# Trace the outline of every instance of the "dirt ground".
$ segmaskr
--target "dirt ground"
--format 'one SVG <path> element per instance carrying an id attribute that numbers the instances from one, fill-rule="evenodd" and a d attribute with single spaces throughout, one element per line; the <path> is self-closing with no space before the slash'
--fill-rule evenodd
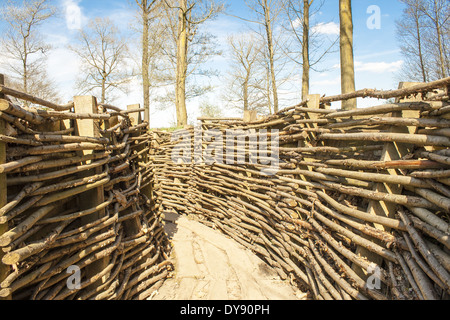
<path id="1" fill-rule="evenodd" d="M 175 266 L 175 270 L 171 278 L 167 279 L 159 290 L 152 295 L 151 300 L 299 300 L 306 299 L 306 295 L 290 285 L 288 281 L 281 280 L 274 270 L 249 250 L 221 233 L 198 222 L 192 220 L 187 217 L 174 214 L 165 214 L 166 230 L 171 238 L 174 249 L 171 257 Z"/>

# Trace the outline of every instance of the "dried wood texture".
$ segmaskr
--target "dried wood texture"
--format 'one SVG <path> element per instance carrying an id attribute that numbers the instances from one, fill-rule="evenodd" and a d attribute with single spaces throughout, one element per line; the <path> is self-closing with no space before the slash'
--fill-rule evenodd
<path id="1" fill-rule="evenodd" d="M 6 174 L 0 170 L 0 207 L 4 207 L 7 203 L 7 195 Z M 1 141 L 0 142 L 0 167 L 5 166 L 6 158 L 6 143 Z M 4 280 L 8 274 L 8 267 L 0 264 L 0 281 Z M 0 118 L 0 134 L 2 135 L 6 133 L 6 123 L 4 119 Z M 8 224 L 4 222 L 0 224 L 0 236 L 1 236 L 8 231 Z M 4 85 L 4 76 L 0 73 L 0 85 Z M 4 99 L 4 94 L 0 93 L 0 99 Z M 3 298 L 9 299 L 11 295 L 5 295 Z M 0 259 L 3 258 L 3 252 L 0 252 Z"/>
<path id="2" fill-rule="evenodd" d="M 171 248 L 163 229 L 159 200 L 153 188 L 147 188 L 145 194 L 141 193 L 141 189 L 154 184 L 154 169 L 147 164 L 147 154 L 150 148 L 148 124 L 132 122 L 130 117 L 141 111 L 137 108 L 126 110 L 111 108 L 111 112 L 98 113 L 99 109 L 76 113 L 69 109 L 77 108 L 78 101 L 64 107 L 0 86 L 1 92 L 58 110 L 54 111 L 27 108 L 9 102 L 6 97 L 0 97 L 0 106 L 3 113 L 0 122 L 0 232 L 1 267 L 0 296 L 15 299 L 57 300 L 65 299 L 144 299 L 152 293 L 149 289 L 154 280 L 167 278 L 171 269 L 168 257 Z M 110 119 L 120 116 L 120 125 L 110 131 Z M 79 286 L 71 286 L 78 275 L 72 270 L 79 270 Z M 13 130 L 4 130 L 6 122 Z M 60 119 L 74 119 L 71 123 Z M 128 227 L 132 220 L 135 228 Z M 74 126 L 75 118 L 79 123 Z"/>
<path id="3" fill-rule="evenodd" d="M 310 103 L 303 103 L 261 120 L 246 122 L 233 119 L 202 119 L 201 126 L 171 133 L 153 130 L 150 168 L 154 168 L 156 185 L 163 212 L 173 211 L 188 215 L 220 230 L 257 254 L 278 271 L 281 278 L 290 279 L 314 299 L 448 299 L 450 291 L 448 275 L 450 271 L 449 186 L 450 155 L 447 125 L 441 115 L 449 105 L 448 100 L 426 101 L 427 94 L 450 84 L 448 79 L 385 92 L 372 90 L 319 99 L 319 105 L 309 108 Z M 378 97 L 419 98 L 417 102 L 405 102 L 348 111 L 323 109 L 323 103 L 371 95 Z M 278 146 L 256 156 L 256 141 L 269 141 L 277 135 L 264 135 L 262 130 L 279 129 Z M 225 141 L 226 130 L 241 130 L 241 144 Z M 387 216 L 372 214 L 368 207 L 378 204 L 394 210 Z M 386 144 L 395 147 L 401 154 L 400 158 L 385 157 Z M 376 264 L 358 254 L 358 247 L 379 258 Z M 268 159 L 279 158 L 279 167 L 270 168 Z M 355 271 L 355 266 L 363 270 L 365 275 Z M 206 161 L 209 154 L 214 161 Z M 408 116 L 398 117 L 403 112 Z"/>

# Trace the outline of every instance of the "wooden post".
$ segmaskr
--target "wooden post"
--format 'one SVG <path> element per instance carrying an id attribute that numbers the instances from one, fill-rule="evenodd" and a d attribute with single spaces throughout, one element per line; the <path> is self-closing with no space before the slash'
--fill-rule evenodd
<path id="1" fill-rule="evenodd" d="M 0 173 L 0 208 L 7 204 L 7 192 L 6 173 Z M 4 251 L 0 250 L 0 283 L 6 278 L 9 273 L 9 266 L 5 265 L 1 261 L 4 255 Z M 6 163 L 6 143 L 0 141 L 0 164 Z M 6 130 L 6 124 L 4 120 L 0 118 L 0 134 L 5 134 Z M 8 229 L 8 223 L 0 224 L 0 235 L 4 234 Z M 4 85 L 4 75 L 0 73 L 0 85 Z M 12 296 L 9 296 L 5 298 L 0 298 L 0 300 L 10 300 Z M 4 94 L 0 93 L 0 99 L 4 98 Z"/>
<path id="2" fill-rule="evenodd" d="M 243 117 L 244 122 L 252 122 L 257 120 L 257 111 L 255 110 L 247 110 L 245 111 L 244 112 L 244 119 Z"/>
<path id="3" fill-rule="evenodd" d="M 83 210 L 94 207 L 104 202 L 104 191 L 103 186 L 87 191 L 79 195 L 79 209 Z M 75 134 L 79 136 L 100 137 L 100 121 L 91 119 L 78 119 L 75 123 Z M 94 114 L 98 113 L 96 97 L 91 96 L 76 96 L 74 99 L 74 108 L 76 113 L 87 113 Z M 101 272 L 108 265 L 108 258 L 106 257 L 93 263 L 86 268 L 86 277 L 89 278 Z M 97 212 L 81 218 L 82 224 L 86 224 L 97 220 L 105 216 L 105 210 L 103 209 Z M 92 176 L 90 175 L 101 173 L 101 168 L 97 168 L 81 173 L 81 177 Z M 94 150 L 82 150 L 80 155 L 92 154 Z M 90 286 L 94 287 L 99 285 L 104 281 L 101 279 Z"/>
<path id="4" fill-rule="evenodd" d="M 380 161 L 392 161 L 399 160 L 411 151 L 415 147 L 412 145 L 393 142 L 388 142 L 384 144 Z M 371 214 L 392 218 L 394 218 L 396 210 L 396 204 L 390 202 L 378 201 L 370 201 L 368 207 L 367 212 Z M 375 192 L 381 192 L 395 194 L 401 194 L 403 189 L 402 185 L 396 185 L 384 183 L 376 183 L 374 189 Z M 362 247 L 358 247 L 356 253 L 366 258 L 381 267 L 383 259 L 382 257 Z M 405 110 L 391 114 L 394 117 L 420 118 L 420 112 L 415 110 Z M 416 127 L 408 127 L 392 126 L 389 132 L 400 133 L 407 133 L 414 134 Z M 358 265 L 353 265 L 353 269 L 363 280 L 369 276 Z M 406 102 L 421 101 L 422 99 L 421 94 L 416 97 L 411 99 L 403 99 L 395 102 Z M 409 87 L 417 84 L 418 83 L 402 82 L 399 85 L 399 89 Z M 390 175 L 398 175 L 397 169 L 386 169 Z M 381 225 L 374 224 L 375 227 L 384 231 L 389 231 L 389 229 Z M 380 245 L 382 243 L 374 239 L 370 240 Z"/>
<path id="5" fill-rule="evenodd" d="M 140 112 L 138 113 L 133 113 L 129 114 L 129 115 L 132 125 L 138 125 L 142 123 L 142 117 Z M 150 201 L 152 198 L 152 183 L 141 189 L 141 193 L 144 194 Z M 144 163 L 148 163 L 149 161 L 149 157 L 150 149 L 149 152 L 142 154 L 140 160 Z M 140 109 L 140 104 L 132 104 L 134 105 L 129 105 L 127 106 L 127 110 L 133 110 Z M 145 146 L 142 146 L 137 150 L 138 152 L 145 148 Z M 142 134 L 144 133 L 143 130 L 140 130 L 139 133 Z"/>
<path id="6" fill-rule="evenodd" d="M 319 109 L 320 103 L 320 94 L 313 94 L 305 96 L 308 101 L 306 107 L 313 109 Z M 312 141 L 316 141 L 315 137 L 315 133 L 311 132 L 307 132 L 307 139 L 301 139 L 295 144 L 291 147 L 300 147 L 298 148 L 312 146 L 311 143 Z M 316 113 L 305 113 L 305 119 L 318 119 L 318 114 Z M 313 169 L 312 167 L 302 164 L 297 166 L 299 169 L 312 171 Z M 298 175 L 299 179 L 303 181 L 308 182 L 310 178 L 307 178 L 303 175 Z M 303 159 L 306 163 L 310 161 L 313 162 L 314 158 L 309 158 L 305 155 Z M 317 126 L 313 124 L 303 124 L 307 128 L 313 128 Z M 300 203 L 297 204 L 303 209 L 303 205 Z"/>
<path id="7" fill-rule="evenodd" d="M 137 125 L 142 123 L 141 111 L 137 113 L 133 113 L 129 114 L 129 117 L 131 121 L 131 124 L 132 126 Z M 132 104 L 134 105 L 129 105 L 127 106 L 127 110 L 133 110 L 140 109 L 140 104 Z"/>
<path id="8" fill-rule="evenodd" d="M 312 95 L 307 95 L 307 99 L 308 101 L 306 106 L 307 108 L 318 109 L 320 108 L 320 94 L 310 94 Z M 306 118 L 309 119 L 316 119 L 318 118 L 318 114 L 316 113 L 306 113 Z M 316 137 L 315 133 L 311 132 L 308 133 L 309 141 L 316 141 Z M 317 127 L 317 125 L 313 123 L 305 125 L 309 128 L 313 128 Z"/>
<path id="9" fill-rule="evenodd" d="M 139 233 L 142 228 L 142 226 L 138 217 L 133 218 L 124 222 L 124 229 L 126 233 L 126 237 L 130 237 L 135 235 Z M 132 126 L 138 125 L 142 123 L 141 113 L 130 113 L 129 116 Z M 131 207 L 124 210 L 123 213 L 125 215 L 132 212 L 137 210 L 136 204 L 132 204 Z M 150 199 L 151 193 L 151 187 L 149 186 L 140 191 L 143 193 Z M 140 109 L 140 104 L 135 104 L 133 105 L 128 105 L 126 110 L 131 110 Z M 140 155 L 140 159 L 145 163 L 147 162 L 147 155 Z M 143 146 L 136 149 L 137 152 L 141 151 L 144 147 Z M 126 182 L 125 184 L 128 189 L 130 183 Z M 143 132 L 140 128 L 139 135 Z"/>

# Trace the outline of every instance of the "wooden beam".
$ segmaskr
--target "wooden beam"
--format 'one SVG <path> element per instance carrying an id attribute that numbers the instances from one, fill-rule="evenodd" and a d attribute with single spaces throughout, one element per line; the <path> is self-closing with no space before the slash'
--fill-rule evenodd
<path id="1" fill-rule="evenodd" d="M 380 161 L 393 161 L 402 159 L 402 158 L 413 150 L 414 146 L 409 144 L 392 142 L 388 142 L 384 144 Z M 396 205 L 390 202 L 378 201 L 370 201 L 367 210 L 367 212 L 371 214 L 390 218 L 394 217 L 396 210 Z M 379 192 L 395 194 L 401 194 L 403 189 L 402 185 L 382 183 L 376 183 L 374 187 L 374 191 Z M 383 261 L 382 257 L 362 247 L 357 247 L 356 254 L 366 258 L 380 267 Z M 392 117 L 419 118 L 420 116 L 420 112 L 415 110 L 403 110 L 392 114 Z M 392 126 L 389 132 L 396 133 L 405 133 L 414 134 L 416 129 L 415 126 L 406 127 L 402 126 Z M 367 279 L 368 276 L 363 269 L 356 265 L 353 265 L 353 270 L 363 279 Z M 403 102 L 422 101 L 421 93 L 414 98 L 406 99 L 397 99 L 396 103 Z M 417 85 L 416 83 L 404 82 L 399 83 L 399 90 Z M 398 175 L 397 169 L 387 169 L 388 173 L 393 176 Z M 389 231 L 389 229 L 381 225 L 374 224 L 375 227 L 384 231 Z M 380 244 L 376 239 L 370 239 L 375 243 Z"/>
<path id="2" fill-rule="evenodd" d="M 245 112 L 244 110 L 244 114 L 243 121 L 246 122 L 252 122 L 257 120 L 257 111 L 255 110 L 246 110 Z"/>
<path id="3" fill-rule="evenodd" d="M 135 218 L 124 221 L 124 228 L 126 237 L 131 237 L 137 234 L 141 231 L 142 227 L 139 217 L 135 217 Z M 141 112 L 137 113 L 130 113 L 129 116 L 131 122 L 131 126 L 140 125 L 142 122 Z M 136 204 L 132 204 L 131 206 L 123 211 L 123 215 L 138 211 Z M 145 194 L 150 200 L 151 196 L 151 184 L 141 190 L 141 193 Z M 147 154 L 142 154 L 137 160 L 137 162 L 142 162 L 147 163 Z M 128 105 L 126 110 L 131 110 L 140 109 L 140 104 L 135 104 L 133 105 Z M 141 146 L 135 149 L 138 152 L 142 150 L 145 146 Z M 130 182 L 128 181 L 124 183 L 126 188 L 130 187 Z M 141 129 L 137 132 L 139 136 L 143 133 Z M 138 179 L 138 177 L 135 178 Z"/>
<path id="4" fill-rule="evenodd" d="M 104 190 L 102 185 L 100 187 L 90 190 L 79 195 L 79 210 L 86 210 L 104 203 Z M 86 119 L 77 119 L 75 122 L 75 135 L 101 138 L 100 131 L 100 120 Z M 76 96 L 74 99 L 74 108 L 76 113 L 98 113 L 96 97 L 91 96 Z M 89 278 L 103 271 L 107 267 L 109 260 L 108 256 L 93 263 L 86 268 L 86 277 Z M 105 209 L 102 209 L 97 212 L 81 218 L 81 222 L 83 225 L 97 220 L 105 216 Z M 97 168 L 80 173 L 80 178 L 91 176 L 102 172 L 102 168 Z M 94 150 L 83 150 L 79 152 L 80 156 L 94 153 Z M 103 283 L 105 276 L 90 286 L 92 288 L 100 285 Z"/>
<path id="5" fill-rule="evenodd" d="M 136 113 L 131 113 L 130 112 L 129 117 L 131 121 L 131 125 L 134 126 L 142 123 L 142 119 L 141 112 L 134 112 Z M 140 104 L 134 104 L 132 105 L 128 105 L 127 107 L 127 111 L 137 110 L 140 109 Z"/>
<path id="6" fill-rule="evenodd" d="M 320 94 L 311 94 L 306 97 L 306 104 L 305 108 L 318 110 L 320 106 Z M 312 146 L 311 142 L 315 141 L 315 133 L 311 132 L 307 132 L 307 139 L 300 139 L 297 143 L 292 145 L 292 147 L 304 148 L 305 147 L 310 147 Z M 313 112 L 313 113 L 305 112 L 305 119 L 318 119 L 320 114 Z M 314 169 L 313 167 L 302 164 L 297 167 L 304 170 L 313 171 Z M 315 128 L 316 124 L 312 123 L 303 124 L 305 128 Z M 303 175 L 298 175 L 299 180 L 307 182 L 310 180 Z M 303 160 L 306 162 L 314 162 L 314 159 L 307 157 L 305 154 Z M 297 204 L 303 209 L 303 205 L 300 203 Z M 299 211 L 296 213 L 300 215 Z M 319 142 L 323 144 L 323 141 Z"/>
<path id="7" fill-rule="evenodd" d="M 7 192 L 6 173 L 0 173 L 0 208 L 6 205 L 7 201 Z M 3 250 L 0 250 L 0 283 L 7 277 L 9 273 L 10 267 L 2 263 L 1 261 L 4 255 Z M 6 143 L 1 141 L 0 142 L 0 164 L 6 163 Z M 6 134 L 6 122 L 0 117 L 0 135 Z M 4 234 L 4 233 L 8 231 L 8 224 L 7 222 L 4 224 L 0 224 L 0 236 Z M 0 73 L 0 85 L 4 85 L 4 75 Z M 0 298 L 0 300 L 11 300 L 11 295 L 5 298 Z M 0 99 L 5 98 L 4 94 L 0 93 Z"/>

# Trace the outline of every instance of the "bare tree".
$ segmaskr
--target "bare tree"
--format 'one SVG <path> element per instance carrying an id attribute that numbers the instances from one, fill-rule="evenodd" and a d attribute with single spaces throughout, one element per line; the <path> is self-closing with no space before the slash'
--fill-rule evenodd
<path id="1" fill-rule="evenodd" d="M 340 29 L 340 56 L 341 64 L 340 62 L 341 70 L 341 91 L 343 94 L 355 91 L 354 55 L 353 52 L 353 26 L 352 13 L 351 0 L 340 0 L 339 3 Z M 357 108 L 357 103 L 356 99 L 350 99 L 342 102 L 342 109 L 347 110 Z"/>
<path id="2" fill-rule="evenodd" d="M 424 16 L 421 10 L 423 0 L 402 0 L 400 1 L 406 5 L 401 20 L 397 21 L 397 35 L 398 39 L 401 44 L 401 50 L 405 60 L 402 70 L 402 76 L 406 77 L 408 80 L 428 82 L 429 78 L 429 68 L 425 50 L 424 47 L 425 42 L 423 38 L 425 33 L 425 29 Z"/>
<path id="3" fill-rule="evenodd" d="M 222 110 L 218 105 L 214 104 L 207 100 L 203 100 L 200 104 L 199 109 L 201 117 L 216 118 L 220 118 L 224 115 L 223 114 Z"/>
<path id="4" fill-rule="evenodd" d="M 157 8 L 159 4 L 156 0 L 135 0 L 140 10 L 139 11 L 142 24 L 142 39 L 141 37 L 142 53 L 141 68 L 143 91 L 143 99 L 145 112 L 144 113 L 144 120 L 148 122 L 150 121 L 150 68 L 151 62 L 153 55 L 150 53 L 154 53 L 156 51 L 150 49 L 155 42 L 156 38 L 154 36 L 155 34 L 153 29 L 151 34 L 149 31 L 152 20 L 154 20 L 154 16 L 151 15 Z"/>
<path id="5" fill-rule="evenodd" d="M 325 1 L 305 0 L 287 0 L 285 3 L 285 9 L 289 25 L 284 28 L 293 34 L 293 42 L 300 44 L 300 54 L 295 49 L 293 44 L 289 42 L 284 52 L 295 62 L 302 65 L 302 99 L 304 100 L 309 93 L 310 83 L 310 70 L 321 71 L 316 67 L 328 54 L 332 52 L 339 38 L 329 39 L 325 39 L 325 36 L 320 34 L 311 27 L 311 17 L 319 13 Z M 313 4 L 317 4 L 313 10 Z M 298 55 L 300 55 L 301 59 L 298 59 Z"/>
<path id="6" fill-rule="evenodd" d="M 260 90 L 262 81 L 264 81 L 260 66 L 263 55 L 261 42 L 257 40 L 255 34 L 245 34 L 237 36 L 229 36 L 228 43 L 231 61 L 231 66 L 229 74 L 228 72 L 229 81 L 224 99 L 233 107 L 245 111 L 267 107 L 267 103 L 262 103 L 262 95 Z"/>
<path id="7" fill-rule="evenodd" d="M 100 91 L 101 103 L 104 103 L 111 99 L 110 92 L 116 89 L 124 91 L 130 75 L 127 71 L 125 59 L 127 51 L 126 41 L 121 36 L 118 30 L 109 18 L 97 18 L 91 21 L 86 29 L 79 32 L 78 44 L 69 48 L 80 57 L 82 64 L 82 76 L 77 83 L 77 87 L 84 93 Z"/>
<path id="8" fill-rule="evenodd" d="M 217 51 L 211 50 L 211 47 L 208 48 L 208 43 L 211 38 L 209 35 L 198 35 L 199 26 L 208 20 L 217 16 L 223 9 L 223 5 L 217 3 L 213 0 L 199 0 L 195 1 L 187 0 L 172 0 L 174 1 L 165 0 L 167 7 L 177 13 L 176 29 L 172 28 L 176 45 L 175 101 L 178 126 L 183 126 L 187 124 L 186 93 L 186 86 L 189 73 L 193 73 L 198 66 L 212 55 L 217 54 Z M 193 54 L 191 46 L 195 38 L 197 42 L 202 51 Z M 168 19 L 172 21 L 172 26 L 175 26 L 172 16 L 168 11 Z M 196 92 L 194 87 L 193 94 L 199 94 L 202 92 Z M 196 67 L 189 69 L 189 65 Z"/>
<path id="9" fill-rule="evenodd" d="M 399 41 L 401 44 L 401 50 L 405 60 L 401 75 L 405 80 L 426 82 L 446 77 L 450 74 L 450 59 L 448 47 L 448 43 L 450 40 L 449 28 L 450 12 L 450 5 L 447 1 L 435 0 L 401 0 L 405 6 L 402 17 L 397 23 L 397 33 Z"/>
<path id="10" fill-rule="evenodd" d="M 274 112 L 278 112 L 279 108 L 278 90 L 275 65 L 275 49 L 274 32 L 273 32 L 275 21 L 281 11 L 281 2 L 276 0 L 244 0 L 247 6 L 256 14 L 257 20 L 248 20 L 241 17 L 240 18 L 247 21 L 259 24 L 263 28 L 265 37 L 266 49 L 268 61 L 268 71 L 272 93 Z"/>
<path id="11" fill-rule="evenodd" d="M 31 1 L 20 1 L 20 3 L 9 1 L 3 6 L 1 17 L 10 27 L 3 33 L 2 44 L 2 52 L 5 57 L 4 64 L 13 79 L 9 79 L 9 84 L 22 91 L 47 99 L 59 100 L 58 95 L 55 90 L 55 86 L 49 78 L 46 71 L 47 54 L 51 48 L 43 39 L 39 27 L 48 19 L 55 15 L 56 11 L 55 7 L 51 6 L 47 0 L 35 0 Z"/>
<path id="12" fill-rule="evenodd" d="M 449 26 L 448 26 L 450 19 L 450 3 L 446 0 L 429 0 L 425 1 L 422 1 L 420 9 L 423 15 L 427 17 L 427 27 L 429 28 L 431 37 L 430 36 L 431 43 L 429 47 L 431 49 L 435 48 L 434 52 L 437 78 L 444 78 L 449 75 L 450 61 L 448 51 L 447 41 L 449 41 Z"/>

